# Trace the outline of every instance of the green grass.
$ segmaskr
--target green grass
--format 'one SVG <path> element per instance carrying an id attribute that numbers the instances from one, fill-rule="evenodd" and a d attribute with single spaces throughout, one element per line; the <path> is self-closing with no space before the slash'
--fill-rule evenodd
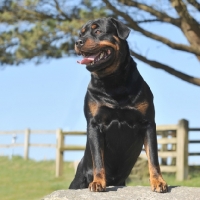
<path id="1" fill-rule="evenodd" d="M 14 157 L 11 161 L 6 157 L 0 157 L 0 200 L 36 200 L 40 199 L 44 196 L 56 190 L 63 189 L 67 189 L 74 175 L 74 169 L 72 163 L 64 163 L 64 171 L 66 175 L 60 178 L 55 178 L 55 161 L 48 161 L 36 162 L 32 160 L 25 161 L 20 157 Z"/>
<path id="2" fill-rule="evenodd" d="M 162 175 L 164 179 L 170 187 L 171 186 L 181 186 L 196 187 L 200 187 L 200 166 L 194 166 L 189 168 L 189 174 L 187 180 L 181 181 L 177 181 L 175 177 L 175 173 L 162 173 Z M 149 176 L 144 176 L 141 178 L 135 177 L 129 180 L 127 183 L 128 186 L 137 186 L 135 185 L 149 186 Z M 142 170 L 146 171 L 146 169 L 144 169 Z"/>
<path id="3" fill-rule="evenodd" d="M 11 161 L 6 157 L 0 157 L 0 199 L 7 200 L 39 200 L 44 196 L 51 193 L 56 190 L 63 189 L 67 189 L 74 175 L 74 171 L 73 164 L 68 162 L 64 163 L 64 176 L 60 178 L 55 178 L 55 161 L 46 161 L 38 162 L 31 160 L 25 161 L 20 157 L 14 157 Z M 181 182 L 176 181 L 173 174 L 170 175 L 164 174 L 165 179 L 169 185 L 180 185 L 187 186 L 200 187 L 200 167 L 192 168 L 191 167 L 188 180 Z M 145 185 L 149 186 L 148 176 L 141 179 L 135 178 L 130 181 L 127 185 Z"/>
<path id="4" fill-rule="evenodd" d="M 172 175 L 167 174 L 163 174 L 163 177 L 165 181 L 166 181 L 169 186 L 181 186 L 196 187 L 200 187 L 200 171 L 198 177 L 197 176 L 195 177 L 189 177 L 188 180 L 181 181 L 177 181 L 175 178 L 175 175 L 171 174 Z M 131 180 L 131 181 L 127 183 L 127 186 L 135 186 L 139 185 L 144 186 L 150 186 L 149 181 L 149 177 L 146 177 L 142 179 L 136 179 L 136 178 Z"/>

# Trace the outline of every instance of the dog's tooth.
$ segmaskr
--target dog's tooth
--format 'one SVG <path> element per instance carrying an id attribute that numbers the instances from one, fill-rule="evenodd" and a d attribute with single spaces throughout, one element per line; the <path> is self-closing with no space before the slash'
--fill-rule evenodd
<path id="1" fill-rule="evenodd" d="M 102 59 L 104 55 L 104 53 L 103 51 L 100 55 L 100 59 Z"/>

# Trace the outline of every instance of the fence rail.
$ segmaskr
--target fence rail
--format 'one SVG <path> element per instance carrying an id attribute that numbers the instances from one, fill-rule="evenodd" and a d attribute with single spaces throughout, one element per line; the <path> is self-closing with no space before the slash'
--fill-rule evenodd
<path id="1" fill-rule="evenodd" d="M 56 131 L 54 130 L 34 130 L 30 129 L 31 134 L 55 134 Z M 10 131 L 0 131 L 0 135 L 11 134 L 24 134 L 25 130 L 14 130 Z"/>
<path id="2" fill-rule="evenodd" d="M 0 135 L 6 135 L 11 134 L 15 135 L 20 134 L 24 134 L 24 143 L 18 143 L 4 144 L 0 144 L 0 148 L 7 148 L 20 147 L 24 147 L 24 158 L 26 161 L 29 157 L 29 147 L 46 147 L 55 148 L 58 146 L 55 144 L 41 144 L 43 143 L 38 144 L 30 143 L 30 134 L 54 134 L 57 132 L 54 130 L 35 130 L 25 129 L 27 130 L 23 130 L 5 131 L 0 131 Z"/>
<path id="3" fill-rule="evenodd" d="M 156 128 L 158 139 L 158 144 L 160 147 L 158 153 L 158 155 L 161 160 L 161 170 L 164 172 L 175 172 L 177 180 L 183 180 L 187 177 L 188 173 L 188 156 L 200 156 L 200 151 L 196 152 L 188 153 L 188 144 L 200 144 L 200 140 L 188 140 L 188 133 L 191 131 L 200 131 L 200 128 L 189 128 L 188 121 L 186 120 L 180 120 L 177 125 L 167 125 L 157 126 Z M 4 131 L 0 131 L 0 135 L 15 134 L 24 134 L 24 143 L 0 144 L 0 148 L 24 147 L 24 158 L 26 161 L 29 157 L 29 147 L 39 147 L 56 148 L 56 177 L 61 176 L 63 172 L 63 155 L 65 151 L 77 151 L 84 150 L 86 146 L 76 145 L 65 145 L 64 140 L 65 136 L 71 135 L 75 136 L 82 135 L 86 135 L 86 132 L 78 131 L 71 131 L 67 132 L 60 129 L 56 130 L 35 130 L 25 129 L 27 130 Z M 56 134 L 56 144 L 45 144 L 39 143 L 41 144 L 30 143 L 30 134 Z M 166 162 L 167 158 L 172 158 L 171 166 Z M 171 144 L 171 148 L 168 147 L 168 144 Z"/>
<path id="4" fill-rule="evenodd" d="M 188 121 L 183 119 L 179 121 L 178 125 L 165 125 L 156 127 L 157 135 L 163 137 L 158 139 L 158 143 L 161 147 L 158 152 L 158 155 L 161 159 L 161 170 L 164 172 L 176 172 L 176 180 L 183 180 L 187 178 L 188 174 L 188 156 L 200 155 L 200 152 L 188 153 L 188 144 L 200 143 L 200 140 L 194 140 L 188 141 L 188 131 L 200 131 L 200 128 L 189 128 Z M 87 132 L 64 132 L 61 130 L 57 130 L 57 139 L 58 141 L 56 161 L 56 177 L 61 176 L 63 172 L 63 155 L 64 151 L 71 150 L 83 150 L 86 148 L 83 146 L 69 146 L 64 144 L 64 137 L 68 135 L 85 135 Z M 165 160 L 170 157 L 172 160 L 172 164 L 174 161 L 174 165 L 167 165 Z M 167 148 L 168 143 L 172 145 L 171 149 Z"/>

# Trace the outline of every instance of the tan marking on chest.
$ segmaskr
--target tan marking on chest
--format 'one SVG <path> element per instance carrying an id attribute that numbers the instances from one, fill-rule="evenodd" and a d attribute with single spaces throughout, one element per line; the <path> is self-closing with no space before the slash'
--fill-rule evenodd
<path id="1" fill-rule="evenodd" d="M 91 113 L 93 117 L 97 114 L 99 107 L 97 103 L 93 102 L 89 102 L 88 106 L 89 105 L 90 114 Z"/>
<path id="2" fill-rule="evenodd" d="M 146 111 L 149 105 L 147 101 L 142 101 L 144 102 L 137 103 L 135 106 L 135 107 L 138 111 L 144 115 L 146 114 Z"/>

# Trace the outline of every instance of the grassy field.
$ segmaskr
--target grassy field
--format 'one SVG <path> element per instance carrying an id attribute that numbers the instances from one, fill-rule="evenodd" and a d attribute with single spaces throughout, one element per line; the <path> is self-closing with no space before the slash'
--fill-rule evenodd
<path id="1" fill-rule="evenodd" d="M 175 178 L 175 174 L 172 174 L 162 173 L 164 179 L 170 187 L 171 186 L 181 186 L 196 187 L 200 187 L 200 168 L 199 166 L 197 167 L 191 167 L 189 171 L 188 179 L 183 181 L 177 181 Z M 135 178 L 131 179 L 128 183 L 127 181 L 127 186 L 137 186 L 135 185 L 149 186 L 149 177 L 145 177 L 141 179 Z"/>
<path id="2" fill-rule="evenodd" d="M 11 161 L 6 157 L 0 157 L 0 200 L 39 200 L 44 196 L 56 190 L 63 189 L 67 189 L 74 175 L 74 171 L 73 164 L 68 162 L 65 163 L 64 168 L 65 175 L 60 178 L 55 178 L 55 161 L 48 161 L 36 162 L 32 160 L 25 161 L 20 157 L 14 157 Z M 175 181 L 174 175 L 164 175 L 164 179 L 165 178 L 169 185 L 182 185 L 187 186 L 200 187 L 200 171 L 199 167 L 197 168 L 192 168 L 188 180 L 181 182 Z M 129 181 L 127 185 L 149 185 L 148 178 L 147 176 L 142 179 L 135 178 Z"/>
<path id="3" fill-rule="evenodd" d="M 38 200 L 45 195 L 49 194 L 56 190 L 63 189 L 67 189 L 74 175 L 74 169 L 72 163 L 65 163 L 64 167 L 64 171 L 65 171 L 67 175 L 60 178 L 55 178 L 55 161 L 48 161 L 36 162 L 32 160 L 25 161 L 20 157 L 14 157 L 11 161 L 6 157 L 0 157 L 0 200 Z"/>

